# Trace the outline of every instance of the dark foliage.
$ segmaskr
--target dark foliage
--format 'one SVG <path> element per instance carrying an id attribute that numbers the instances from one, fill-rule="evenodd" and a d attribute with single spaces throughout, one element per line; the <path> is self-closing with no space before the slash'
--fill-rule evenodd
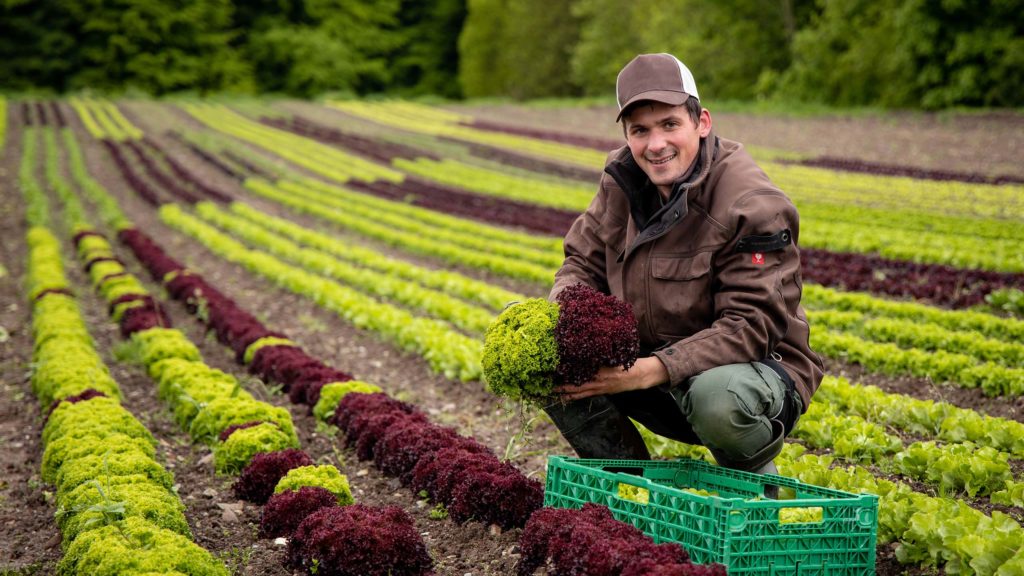
<path id="1" fill-rule="evenodd" d="M 150 182 L 139 175 L 130 164 L 120 146 L 116 142 L 105 139 L 102 142 L 112 157 L 116 166 L 131 188 L 146 202 L 152 206 L 157 207 L 166 202 L 162 195 Z"/>
<path id="2" fill-rule="evenodd" d="M 156 327 L 170 327 L 172 324 L 169 316 L 162 306 L 157 302 L 148 296 L 149 300 L 143 305 L 127 309 L 121 318 L 120 323 L 120 330 L 123 336 L 127 337 L 134 333 Z"/>
<path id="3" fill-rule="evenodd" d="M 438 160 L 441 158 L 435 154 L 404 145 L 366 137 L 344 132 L 340 130 L 322 125 L 300 116 L 295 116 L 290 119 L 280 118 L 261 118 L 260 122 L 269 126 L 285 130 L 329 144 L 341 146 L 368 158 L 389 165 L 393 158 L 404 158 L 411 159 L 422 157 Z"/>
<path id="4" fill-rule="evenodd" d="M 643 571 L 653 566 L 659 569 L 687 570 L 683 572 L 669 571 L 655 573 L 674 574 L 725 574 L 721 566 L 709 572 L 705 567 L 690 564 L 688 554 L 680 545 L 669 543 L 659 545 L 633 526 L 615 519 L 606 507 L 588 503 L 581 509 L 542 508 L 533 515 L 526 524 L 520 541 L 521 557 L 518 567 L 518 575 L 527 576 L 550 561 L 552 575 L 572 575 L 609 576 L 651 574 Z"/>
<path id="5" fill-rule="evenodd" d="M 539 481 L 528 478 L 508 462 L 504 462 L 495 470 L 484 469 L 467 472 L 454 488 L 448 509 L 452 519 L 457 522 L 476 520 L 489 524 L 497 524 L 505 529 L 523 526 L 535 511 L 541 508 L 544 498 L 544 487 Z"/>
<path id="6" fill-rule="evenodd" d="M 626 370 L 634 364 L 639 353 L 639 336 L 631 305 L 611 295 L 606 295 L 586 285 L 576 284 L 565 289 L 557 297 L 559 316 L 555 331 L 559 360 L 557 371 L 566 384 L 581 384 L 592 379 L 600 368 L 606 366 L 621 366 Z"/>
<path id="7" fill-rule="evenodd" d="M 245 175 L 241 174 L 217 156 L 182 138 L 178 132 L 170 132 L 166 135 L 176 140 L 200 158 L 227 176 L 240 181 L 244 181 Z"/>
<path id="8" fill-rule="evenodd" d="M 255 454 L 248 465 L 244 468 L 238 478 L 232 486 L 234 493 L 240 499 L 259 504 L 266 502 L 271 496 L 279 480 L 286 475 L 289 470 L 302 466 L 313 465 L 313 461 L 308 454 L 298 449 L 287 449 L 279 451 Z"/>
<path id="9" fill-rule="evenodd" d="M 232 202 L 232 196 L 211 186 L 171 155 L 167 153 L 161 145 L 147 136 L 143 141 L 145 148 L 134 144 L 135 149 L 140 155 L 155 156 L 166 162 L 179 180 L 186 182 L 194 189 L 219 202 Z"/>
<path id="10" fill-rule="evenodd" d="M 998 289 L 1024 286 L 1024 273 L 1006 273 L 960 268 L 937 264 L 925 264 L 854 253 L 839 253 L 809 248 L 801 248 L 802 273 L 805 279 L 816 283 L 849 291 L 862 291 L 886 295 L 907 297 L 953 308 L 965 308 L 984 303 L 986 295 Z"/>
<path id="11" fill-rule="evenodd" d="M 844 171 L 891 176 L 900 176 L 928 180 L 994 184 L 1024 184 L 1024 178 L 1008 175 L 993 177 L 980 173 L 962 172 L 923 168 L 905 165 L 879 163 L 849 158 L 823 156 L 817 158 L 787 162 L 794 164 Z"/>
<path id="12" fill-rule="evenodd" d="M 426 492 L 430 499 L 447 504 L 451 502 L 453 490 L 466 473 L 486 469 L 495 469 L 501 464 L 495 455 L 482 445 L 476 443 L 463 446 L 445 448 L 421 458 L 413 469 L 411 478 L 410 487 L 415 493 Z"/>
<path id="13" fill-rule="evenodd" d="M 302 521 L 319 509 L 337 506 L 337 497 L 327 489 L 320 487 L 305 486 L 296 491 L 288 490 L 271 496 L 264 507 L 261 514 L 259 536 L 263 538 L 291 537 Z"/>
<path id="14" fill-rule="evenodd" d="M 118 234 L 119 240 L 130 247 L 137 258 L 150 273 L 154 280 L 161 282 L 167 274 L 173 271 L 180 271 L 185 269 L 184 265 L 170 257 L 151 240 L 147 235 L 135 228 L 122 229 Z"/>
<path id="15" fill-rule="evenodd" d="M 419 413 L 418 409 L 412 405 L 392 398 L 383 392 L 370 394 L 350 394 L 343 397 L 336 409 L 332 422 L 349 436 L 359 436 L 361 428 L 366 425 L 354 421 L 358 417 L 363 417 L 392 412 L 408 414 Z"/>
<path id="16" fill-rule="evenodd" d="M 310 515 L 299 525 L 288 545 L 287 564 L 292 568 L 308 570 L 315 564 L 318 576 L 378 576 L 425 575 L 432 574 L 432 562 L 425 545 L 410 516 L 398 507 L 391 506 L 375 508 L 357 504 L 347 506 L 324 508 Z"/>
<path id="17" fill-rule="evenodd" d="M 150 156 L 146 154 L 140 143 L 134 140 L 129 140 L 121 145 L 124 157 L 130 162 L 140 164 L 150 180 L 160 185 L 164 190 L 169 192 L 178 198 L 189 204 L 194 204 L 200 201 L 199 197 L 183 185 L 182 181 L 169 174 Z"/>
<path id="18" fill-rule="evenodd" d="M 456 445 L 461 438 L 454 429 L 438 426 L 430 422 L 407 419 L 401 421 L 397 421 L 387 429 L 374 446 L 373 455 L 375 465 L 386 475 L 397 477 L 406 485 L 410 484 L 412 470 L 420 458 L 448 446 Z"/>

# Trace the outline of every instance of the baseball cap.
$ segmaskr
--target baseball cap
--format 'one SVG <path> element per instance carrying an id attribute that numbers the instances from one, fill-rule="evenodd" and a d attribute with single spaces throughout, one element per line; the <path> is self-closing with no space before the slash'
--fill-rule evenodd
<path id="1" fill-rule="evenodd" d="M 620 121 L 624 109 L 639 101 L 650 100 L 673 105 L 680 105 L 686 102 L 689 96 L 699 99 L 695 82 L 689 69 L 673 55 L 665 53 L 638 55 L 623 68 L 618 75 L 616 83 L 616 92 L 619 111 L 615 121 Z"/>

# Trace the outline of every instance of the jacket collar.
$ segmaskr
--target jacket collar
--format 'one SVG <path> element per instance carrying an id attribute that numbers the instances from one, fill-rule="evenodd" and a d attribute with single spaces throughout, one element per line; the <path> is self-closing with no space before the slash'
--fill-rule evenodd
<path id="1" fill-rule="evenodd" d="M 719 142 L 717 136 L 712 131 L 707 137 L 702 138 L 695 163 L 685 176 L 673 184 L 672 192 L 668 201 L 658 209 L 652 200 L 659 192 L 634 159 L 628 147 L 624 147 L 612 161 L 605 167 L 605 171 L 613 178 L 626 195 L 630 208 L 630 212 L 639 232 L 634 241 L 620 257 L 620 261 L 641 244 L 654 240 L 665 234 L 687 215 L 687 199 L 690 190 L 700 187 L 706 180 L 719 151 Z"/>

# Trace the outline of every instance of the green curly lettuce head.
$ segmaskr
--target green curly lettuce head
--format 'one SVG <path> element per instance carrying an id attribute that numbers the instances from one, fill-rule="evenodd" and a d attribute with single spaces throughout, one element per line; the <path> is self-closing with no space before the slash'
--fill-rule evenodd
<path id="1" fill-rule="evenodd" d="M 485 380 L 492 393 L 516 400 L 539 401 L 550 396 L 554 382 L 553 378 L 559 361 L 554 333 L 560 311 L 556 304 L 543 299 L 535 298 L 508 307 L 496 318 L 486 332 L 482 361 Z"/>
<path id="2" fill-rule="evenodd" d="M 253 427 L 235 430 L 222 442 L 215 445 L 214 450 L 214 459 L 215 469 L 218 474 L 225 474 L 236 475 L 248 465 L 253 456 L 259 453 L 273 452 L 290 448 L 299 448 L 298 440 L 282 431 L 277 425 L 266 422 Z"/>
<path id="3" fill-rule="evenodd" d="M 256 421 L 273 422 L 297 445 L 298 439 L 290 413 L 287 409 L 245 397 L 221 397 L 211 401 L 201 408 L 189 426 L 189 434 L 195 441 L 213 445 L 224 430 L 230 426 L 243 424 Z"/>
<path id="4" fill-rule="evenodd" d="M 199 350 L 181 331 L 169 328 L 156 327 L 133 333 L 131 338 L 138 351 L 139 357 L 144 365 L 148 367 L 162 360 L 170 358 L 179 358 L 196 361 L 202 360 Z"/>
<path id="5" fill-rule="evenodd" d="M 137 450 L 118 454 L 88 455 L 66 463 L 57 471 L 56 481 L 58 502 L 63 502 L 66 495 L 81 485 L 95 479 L 103 483 L 110 477 L 142 474 L 154 483 L 170 490 L 174 483 L 173 475 L 144 452 Z"/>
<path id="6" fill-rule="evenodd" d="M 347 478 L 335 467 L 331 465 L 315 465 L 311 466 L 302 466 L 292 469 L 279 481 L 274 490 L 275 495 L 287 490 L 296 491 L 305 486 L 324 488 L 334 494 L 337 499 L 339 505 L 345 506 L 354 503 Z"/>
<path id="7" fill-rule="evenodd" d="M 320 421 L 325 421 L 329 418 L 334 415 L 337 406 L 343 397 L 350 393 L 373 393 L 383 391 L 378 386 L 357 380 L 342 382 L 333 382 L 325 385 L 321 390 L 320 397 L 313 410 L 314 416 Z"/>
<path id="8" fill-rule="evenodd" d="M 104 484 L 102 478 L 79 486 L 68 494 L 58 509 L 57 518 L 63 537 L 62 543 L 65 549 L 81 534 L 103 526 L 105 521 L 103 508 L 115 507 L 124 510 L 117 512 L 118 518 L 137 517 L 142 518 L 158 526 L 190 538 L 192 535 L 184 514 L 184 505 L 175 493 L 159 485 L 147 481 Z M 115 478 L 136 478 L 137 476 Z"/>
<path id="9" fill-rule="evenodd" d="M 157 526 L 138 517 L 129 517 L 113 525 L 109 525 L 83 533 L 71 544 L 58 566 L 58 575 L 65 576 L 88 574 L 92 576 L 112 576 L 130 574 L 159 573 L 163 574 L 175 571 L 193 576 L 229 576 L 230 572 L 207 551 L 184 536 Z"/>
<path id="10" fill-rule="evenodd" d="M 154 459 L 156 454 L 155 447 L 146 439 L 134 437 L 119 433 L 104 434 L 98 431 L 97 433 L 82 437 L 64 436 L 55 439 L 47 445 L 43 453 L 42 461 L 41 474 L 43 480 L 50 483 L 55 482 L 58 471 L 65 462 L 69 462 L 85 456 L 109 454 L 114 455 L 131 452 L 142 452 Z"/>
<path id="11" fill-rule="evenodd" d="M 90 434 L 101 436 L 112 434 L 122 434 L 135 438 L 142 438 L 155 446 L 156 442 L 151 433 L 126 409 L 120 405 L 116 399 L 105 397 L 95 397 L 88 400 L 75 403 L 61 402 L 49 417 L 43 429 L 42 440 L 44 446 L 64 436 L 83 437 Z"/>

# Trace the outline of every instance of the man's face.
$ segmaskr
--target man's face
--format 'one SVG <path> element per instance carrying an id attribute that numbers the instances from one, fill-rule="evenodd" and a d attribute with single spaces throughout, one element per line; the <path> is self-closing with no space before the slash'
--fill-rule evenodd
<path id="1" fill-rule="evenodd" d="M 699 122 L 695 124 L 690 118 L 684 106 L 674 106 L 658 102 L 645 102 L 635 107 L 623 120 L 627 143 L 636 162 L 667 199 L 671 191 L 673 183 L 684 175 L 698 154 L 700 138 L 707 136 L 711 128 L 711 118 L 706 110 L 702 110 Z"/>

